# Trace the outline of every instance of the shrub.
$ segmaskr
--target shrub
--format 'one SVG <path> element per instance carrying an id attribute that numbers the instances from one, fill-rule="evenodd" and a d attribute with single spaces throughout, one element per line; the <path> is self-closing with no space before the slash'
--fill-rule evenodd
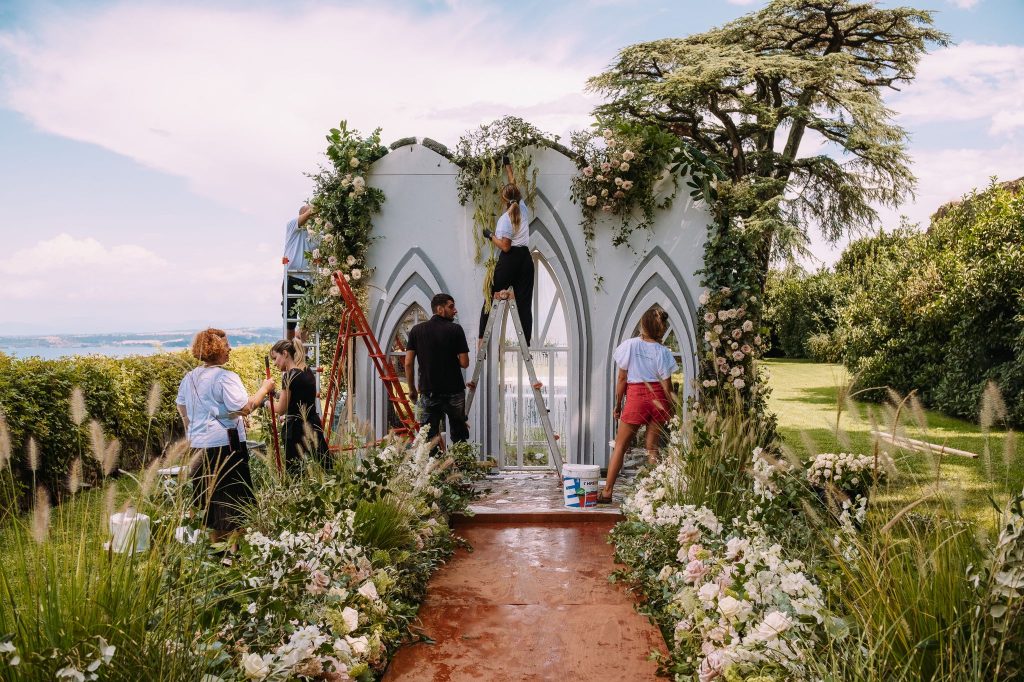
<path id="1" fill-rule="evenodd" d="M 838 319 L 838 306 L 843 298 L 842 279 L 825 268 L 812 275 L 806 275 L 794 269 L 783 271 L 770 271 L 765 290 L 765 310 L 763 322 L 771 331 L 771 343 L 772 355 L 799 358 L 811 356 L 811 338 L 817 335 L 828 335 L 835 329 Z"/>

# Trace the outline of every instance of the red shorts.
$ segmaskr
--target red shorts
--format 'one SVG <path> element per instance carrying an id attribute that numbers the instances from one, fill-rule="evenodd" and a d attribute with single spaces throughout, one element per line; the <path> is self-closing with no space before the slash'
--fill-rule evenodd
<path id="1" fill-rule="evenodd" d="M 672 419 L 673 407 L 671 402 L 666 395 L 660 382 L 654 383 L 628 383 L 625 399 L 625 406 L 620 416 L 622 422 L 632 425 L 643 425 L 653 423 L 663 423 Z"/>

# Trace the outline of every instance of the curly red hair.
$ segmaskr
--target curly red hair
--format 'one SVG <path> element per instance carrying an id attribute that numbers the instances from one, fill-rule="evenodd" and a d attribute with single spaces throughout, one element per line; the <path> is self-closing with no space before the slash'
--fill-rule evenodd
<path id="1" fill-rule="evenodd" d="M 208 328 L 196 334 L 191 346 L 191 353 L 199 360 L 206 363 L 217 365 L 225 363 L 228 359 L 229 348 L 226 333 L 222 330 L 214 328 Z"/>

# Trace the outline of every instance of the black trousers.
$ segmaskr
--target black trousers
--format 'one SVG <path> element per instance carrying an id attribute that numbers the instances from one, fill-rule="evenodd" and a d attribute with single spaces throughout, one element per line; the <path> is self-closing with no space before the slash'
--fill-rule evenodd
<path id="1" fill-rule="evenodd" d="M 443 428 L 444 420 L 447 416 L 451 438 L 453 443 L 468 441 L 469 434 L 465 409 L 466 400 L 465 391 L 451 394 L 434 393 L 422 396 L 422 404 L 424 411 L 425 423 L 429 424 L 428 439 L 434 438 Z"/>
<path id="2" fill-rule="evenodd" d="M 512 247 L 508 252 L 500 252 L 495 269 L 491 291 L 491 299 L 484 302 L 480 318 L 478 338 L 482 338 L 487 324 L 494 294 L 509 288 L 513 289 L 521 323 L 528 345 L 532 339 L 533 317 L 532 311 L 535 268 L 531 252 L 527 246 Z"/>

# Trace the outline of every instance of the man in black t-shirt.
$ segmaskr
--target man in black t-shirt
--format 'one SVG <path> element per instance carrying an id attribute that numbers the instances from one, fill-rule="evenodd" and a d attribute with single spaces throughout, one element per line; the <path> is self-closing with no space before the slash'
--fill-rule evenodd
<path id="1" fill-rule="evenodd" d="M 457 313 L 453 297 L 444 293 L 433 296 L 431 304 L 434 315 L 430 320 L 417 324 L 410 330 L 405 360 L 405 372 L 410 384 L 409 396 L 414 403 L 422 393 L 425 422 L 429 425 L 428 438 L 432 439 L 438 435 L 446 415 L 453 443 L 467 441 L 469 435 L 465 409 L 465 384 L 462 372 L 469 364 L 469 349 L 463 328 L 453 321 Z M 414 374 L 414 363 L 419 358 L 419 375 Z"/>

